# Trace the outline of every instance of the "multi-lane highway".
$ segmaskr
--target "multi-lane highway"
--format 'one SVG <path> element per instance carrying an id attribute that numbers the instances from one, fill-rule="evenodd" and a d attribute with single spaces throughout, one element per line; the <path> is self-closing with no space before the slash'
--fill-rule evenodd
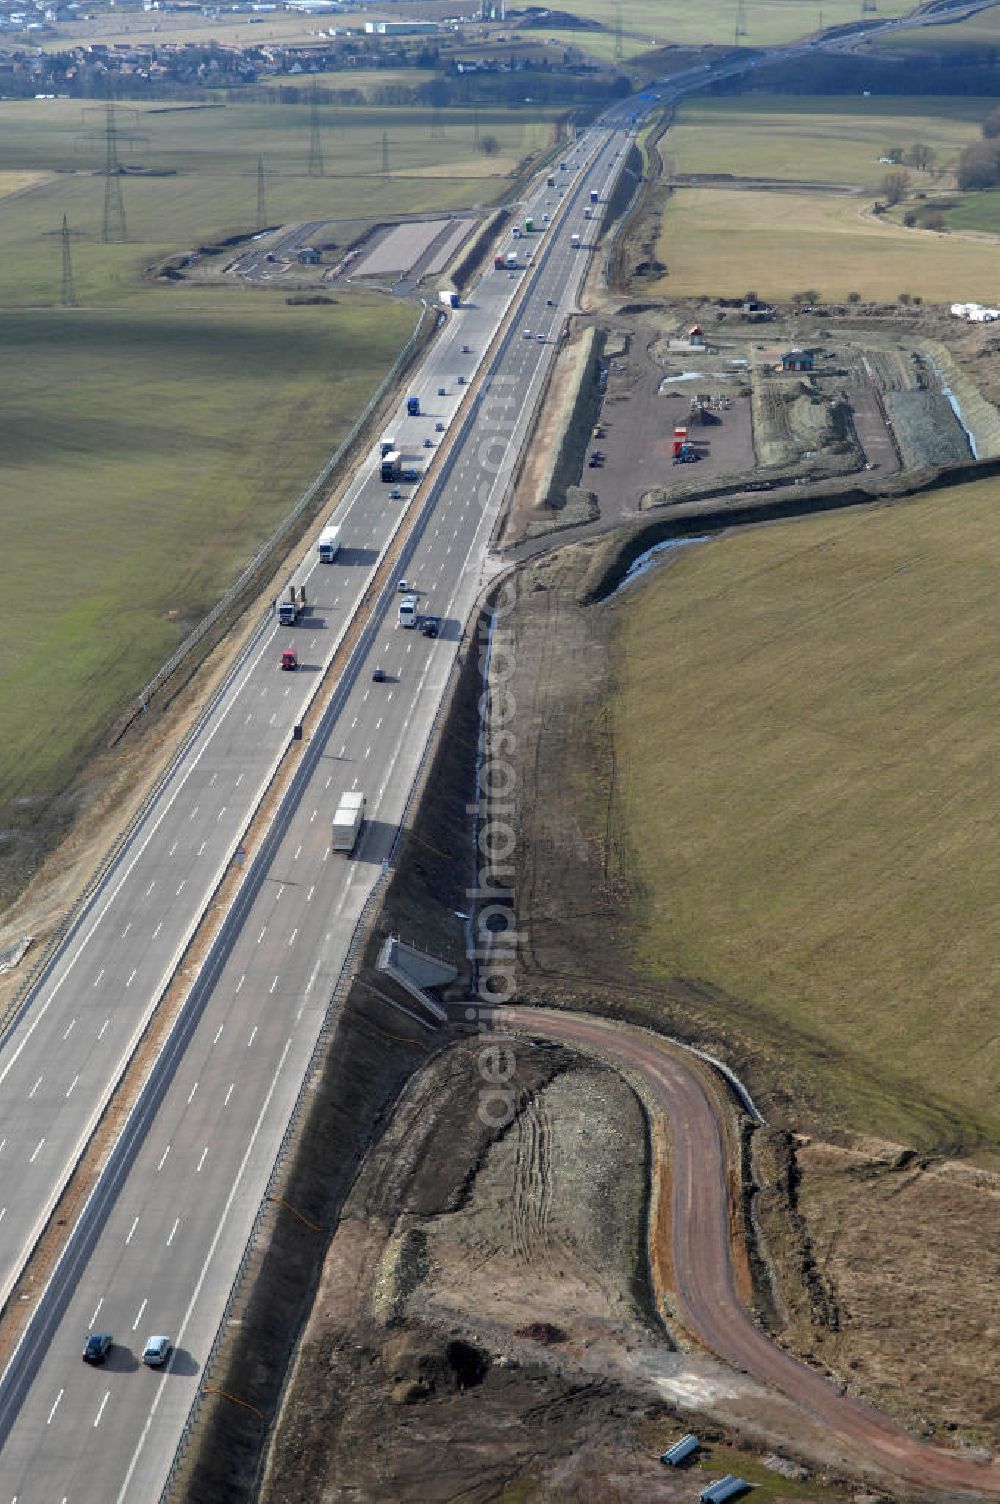
<path id="1" fill-rule="evenodd" d="M 560 325 L 574 303 L 588 257 L 572 249 L 569 236 L 593 229 L 581 212 L 592 185 L 604 198 L 620 168 L 625 132 L 609 125 L 576 142 L 556 192 L 541 185 L 524 206 L 525 213 L 554 216 L 547 235 L 529 237 L 534 261 L 514 276 L 489 269 L 442 332 L 408 391 L 421 398 L 421 417 L 396 413 L 389 430 L 411 464 L 431 458 L 423 439 L 452 445 L 423 522 L 399 563 L 427 610 L 445 619 L 439 640 L 397 626 L 396 600 L 387 590 L 305 756 L 303 770 L 237 900 L 159 1071 L 129 1130 L 130 1151 L 96 1189 L 92 1207 L 93 1236 L 72 1243 L 72 1266 L 60 1268 L 0 1386 L 0 1501 L 150 1500 L 159 1494 L 358 917 L 387 859 L 447 682 L 463 626 L 481 585 L 488 540 L 526 434 Z M 337 510 L 343 551 L 332 566 L 309 558 L 295 577 L 307 585 L 310 613 L 294 628 L 265 622 L 95 898 L 0 1047 L 0 1280 L 9 1291 L 224 873 L 256 807 L 399 522 L 402 506 L 378 478 L 376 447 Z M 330 853 L 330 818 L 345 789 L 364 790 L 370 818 L 352 860 Z M 170 1334 L 177 1350 L 166 1372 L 146 1371 L 137 1360 L 152 1332 Z M 112 1331 L 117 1345 L 104 1369 L 81 1363 L 82 1340 L 90 1329 Z M 304 668 L 294 675 L 278 671 L 281 649 L 294 641 Z M 521 300 L 501 344 L 479 370 L 514 298 Z"/>
<path id="2" fill-rule="evenodd" d="M 407 391 L 421 398 L 421 416 L 397 412 L 387 430 L 415 467 L 432 458 L 424 439 L 449 450 L 399 562 L 426 611 L 445 619 L 438 640 L 399 628 L 391 581 L 371 616 L 257 857 L 253 861 L 158 1066 L 86 1216 L 0 1383 L 0 1502 L 150 1501 L 159 1495 L 306 1067 L 362 911 L 393 849 L 401 817 L 437 715 L 465 623 L 482 583 L 491 532 L 524 443 L 565 315 L 574 307 L 596 222 L 582 216 L 592 188 L 605 200 L 623 164 L 629 103 L 613 110 L 569 149 L 555 191 L 540 183 L 521 207 L 544 232 L 497 248 L 519 250 L 519 272 L 487 270 L 435 341 Z M 400 525 L 405 508 L 379 479 L 375 445 L 337 509 L 342 553 L 332 566 L 309 556 L 295 576 L 307 589 L 310 611 L 295 628 L 266 619 L 198 727 L 142 821 L 0 1045 L 0 1297 L 6 1299 L 239 846 L 241 839 Z M 329 827 L 338 796 L 350 788 L 366 793 L 369 819 L 352 860 L 331 853 Z M 152 1332 L 169 1333 L 176 1351 L 165 1372 L 145 1371 L 137 1359 Z M 93 1329 L 112 1331 L 117 1345 L 104 1369 L 81 1364 L 84 1335 Z M 661 85 L 664 100 L 702 85 L 710 70 L 696 69 Z M 280 653 L 293 642 L 303 668 L 294 675 L 278 671 Z M 716 77 L 750 66 L 750 60 L 719 65 Z"/>

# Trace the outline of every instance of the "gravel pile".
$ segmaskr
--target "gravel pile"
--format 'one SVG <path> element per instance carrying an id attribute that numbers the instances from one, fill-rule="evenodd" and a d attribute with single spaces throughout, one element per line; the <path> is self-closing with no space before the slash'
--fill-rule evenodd
<path id="1" fill-rule="evenodd" d="M 940 394 L 924 390 L 886 392 L 884 400 L 906 468 L 918 468 L 929 465 L 940 466 L 966 462 L 972 457 L 967 437 L 947 398 Z"/>

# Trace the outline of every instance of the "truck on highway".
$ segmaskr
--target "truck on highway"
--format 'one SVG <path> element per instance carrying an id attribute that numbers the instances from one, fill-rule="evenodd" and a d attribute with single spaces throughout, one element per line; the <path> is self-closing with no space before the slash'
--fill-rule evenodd
<path id="1" fill-rule="evenodd" d="M 451 308 L 459 308 L 459 293 L 443 288 L 439 290 L 439 300 L 444 307 Z"/>
<path id="2" fill-rule="evenodd" d="M 534 219 L 530 216 L 525 218 L 524 225 L 525 234 L 530 234 L 534 232 Z"/>
<path id="3" fill-rule="evenodd" d="M 597 190 L 591 190 L 589 195 L 591 204 L 598 204 L 598 194 Z"/>
<path id="4" fill-rule="evenodd" d="M 398 448 L 394 438 L 390 437 L 380 441 L 380 456 L 382 457 Z"/>
<path id="5" fill-rule="evenodd" d="M 278 607 L 278 620 L 283 625 L 295 625 L 306 610 L 306 594 L 304 586 L 297 587 L 294 583 L 289 586 L 289 595 L 287 600 L 281 601 Z"/>
<path id="6" fill-rule="evenodd" d="M 506 258 L 502 255 L 496 255 L 494 258 L 494 269 L 504 269 L 506 266 Z"/>
<path id="7" fill-rule="evenodd" d="M 507 268 L 514 269 L 518 267 L 518 260 L 516 252 L 510 251 L 505 258 L 505 264 Z"/>
<path id="8" fill-rule="evenodd" d="M 411 395 L 407 397 L 406 407 L 408 415 L 413 416 L 419 416 L 421 411 L 419 397 Z"/>
<path id="9" fill-rule="evenodd" d="M 336 558 L 339 552 L 341 527 L 336 524 L 329 524 L 323 530 L 318 540 L 318 552 L 320 561 L 326 563 L 332 563 Z"/>
<path id="10" fill-rule="evenodd" d="M 395 482 L 401 478 L 402 462 L 402 454 L 397 450 L 392 450 L 382 455 L 380 466 L 380 477 L 383 482 Z"/>
<path id="11" fill-rule="evenodd" d="M 352 853 L 355 848 L 365 817 L 366 801 L 363 793 L 354 790 L 343 793 L 332 821 L 331 850 Z"/>
<path id="12" fill-rule="evenodd" d="M 400 603 L 398 610 L 398 618 L 400 626 L 408 629 L 416 627 L 418 602 L 417 597 L 413 595 L 406 595 Z"/>

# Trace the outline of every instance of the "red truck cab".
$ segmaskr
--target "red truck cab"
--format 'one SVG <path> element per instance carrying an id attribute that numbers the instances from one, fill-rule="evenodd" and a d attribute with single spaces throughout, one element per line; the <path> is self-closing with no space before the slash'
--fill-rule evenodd
<path id="1" fill-rule="evenodd" d="M 283 671 L 297 670 L 298 666 L 298 660 L 296 651 L 292 648 L 288 648 L 282 652 L 280 666 Z"/>

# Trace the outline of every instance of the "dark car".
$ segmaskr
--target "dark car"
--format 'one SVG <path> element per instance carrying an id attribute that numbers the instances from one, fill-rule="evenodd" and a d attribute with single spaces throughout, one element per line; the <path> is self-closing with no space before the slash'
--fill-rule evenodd
<path id="1" fill-rule="evenodd" d="M 429 437 L 425 437 L 423 441 L 423 447 L 427 449 L 433 448 L 433 440 Z"/>
<path id="2" fill-rule="evenodd" d="M 422 619 L 421 626 L 422 635 L 429 638 L 438 638 L 440 631 L 440 618 L 433 616 L 429 616 Z"/>
<path id="3" fill-rule="evenodd" d="M 384 670 L 380 667 L 374 667 L 372 674 L 372 678 L 374 682 L 384 682 L 387 676 Z"/>
<path id="4" fill-rule="evenodd" d="M 113 1338 L 111 1334 L 105 1333 L 92 1333 L 88 1335 L 82 1355 L 84 1362 L 96 1365 L 101 1364 L 105 1361 L 113 1346 Z"/>

